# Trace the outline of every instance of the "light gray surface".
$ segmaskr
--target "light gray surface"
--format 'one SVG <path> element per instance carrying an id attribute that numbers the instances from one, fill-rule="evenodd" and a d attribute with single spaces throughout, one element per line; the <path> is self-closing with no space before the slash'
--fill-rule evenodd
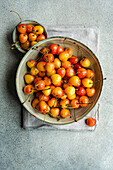
<path id="1" fill-rule="evenodd" d="M 1 23 L 0 32 L 0 83 L 0 95 L 1 99 L 0 106 L 0 152 L 1 150 L 0 167 L 1 170 L 46 170 L 63 170 L 61 169 L 70 170 L 113 170 L 113 105 L 113 91 L 112 87 L 113 79 L 113 38 L 113 0 L 83 0 L 45 0 L 41 1 L 29 0 L 19 0 L 21 1 L 13 0 L 1 0 L 0 3 L 1 12 L 0 19 Z M 10 45 L 12 40 L 11 33 L 15 26 L 19 22 L 18 15 L 8 12 L 11 10 L 15 10 L 20 13 L 23 19 L 32 19 L 38 21 L 44 25 L 82 25 L 88 27 L 96 26 L 100 28 L 100 39 L 99 58 L 103 69 L 104 77 L 108 77 L 104 84 L 103 91 L 100 99 L 101 99 L 100 121 L 98 127 L 94 133 L 90 132 L 73 132 L 59 131 L 37 130 L 26 131 L 20 128 L 21 122 L 21 109 L 19 101 L 16 94 L 15 85 L 15 75 L 19 62 L 24 55 L 17 51 L 10 51 Z"/>

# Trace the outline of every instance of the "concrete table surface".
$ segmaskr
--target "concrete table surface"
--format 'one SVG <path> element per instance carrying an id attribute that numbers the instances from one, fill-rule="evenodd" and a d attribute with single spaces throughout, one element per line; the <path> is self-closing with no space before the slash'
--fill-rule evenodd
<path id="1" fill-rule="evenodd" d="M 0 3 L 0 54 L 0 122 L 0 169 L 3 170 L 75 170 L 113 170 L 113 98 L 113 59 L 113 0 L 83 0 L 42 0 L 23 0 L 1 0 Z M 23 56 L 18 50 L 11 51 L 10 48 L 12 41 L 12 32 L 14 28 L 18 23 L 19 19 L 17 15 L 8 11 L 14 10 L 20 13 L 23 20 L 35 20 L 44 25 L 71 25 L 91 27 L 96 26 L 100 28 L 100 35 L 99 58 L 104 76 L 108 78 L 104 83 L 103 90 L 101 96 L 100 119 L 98 127 L 95 132 L 76 132 L 62 131 L 34 130 L 28 131 L 21 128 L 21 106 L 15 90 L 15 76 L 18 65 Z"/>

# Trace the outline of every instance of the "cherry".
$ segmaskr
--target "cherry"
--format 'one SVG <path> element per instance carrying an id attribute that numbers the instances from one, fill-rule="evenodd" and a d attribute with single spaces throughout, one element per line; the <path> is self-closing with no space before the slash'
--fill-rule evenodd
<path id="1" fill-rule="evenodd" d="M 60 112 L 59 108 L 51 108 L 50 113 L 51 116 L 53 117 L 57 117 L 58 116 Z"/>
<path id="2" fill-rule="evenodd" d="M 27 34 L 20 34 L 19 36 L 19 40 L 21 43 L 25 43 L 26 42 L 28 38 Z"/>
<path id="3" fill-rule="evenodd" d="M 38 42 L 45 39 L 46 38 L 44 34 L 40 34 L 37 38 L 37 42 Z"/>
<path id="4" fill-rule="evenodd" d="M 30 69 L 31 68 L 37 65 L 37 64 L 36 60 L 31 60 L 27 61 L 27 65 Z"/>
<path id="5" fill-rule="evenodd" d="M 76 94 L 80 96 L 84 96 L 86 93 L 86 92 L 85 88 L 81 87 L 78 87 L 76 90 Z"/>
<path id="6" fill-rule="evenodd" d="M 69 53 L 65 51 L 63 53 L 62 51 L 59 55 L 59 59 L 63 62 L 67 61 L 69 58 Z"/>
<path id="7" fill-rule="evenodd" d="M 64 77 L 66 72 L 65 68 L 62 67 L 58 69 L 57 72 L 62 78 Z"/>
<path id="8" fill-rule="evenodd" d="M 71 77 L 75 75 L 75 70 L 71 67 L 70 67 L 66 69 L 66 75 L 67 77 Z"/>
<path id="9" fill-rule="evenodd" d="M 84 68 L 80 68 L 76 70 L 78 71 L 77 72 L 78 76 L 80 79 L 85 77 L 87 74 L 87 70 Z"/>
<path id="10" fill-rule="evenodd" d="M 89 88 L 93 86 L 93 81 L 91 79 L 87 78 L 83 78 L 82 81 L 82 83 L 84 87 L 88 87 Z"/>
<path id="11" fill-rule="evenodd" d="M 34 26 L 32 25 L 27 25 L 27 29 L 26 32 L 29 33 L 33 31 Z"/>
<path id="12" fill-rule="evenodd" d="M 24 76 L 25 81 L 27 84 L 31 84 L 34 80 L 35 78 L 33 75 L 27 74 Z"/>
<path id="13" fill-rule="evenodd" d="M 69 61 L 73 64 L 79 63 L 78 62 L 78 57 L 74 56 L 73 56 L 69 58 Z"/>
<path id="14" fill-rule="evenodd" d="M 61 108 L 60 114 L 62 118 L 65 118 L 69 116 L 70 115 L 70 111 L 67 109 L 63 108 L 62 110 Z"/>
<path id="15" fill-rule="evenodd" d="M 63 63 L 62 61 L 62 66 L 66 69 L 70 67 L 71 67 L 71 62 L 69 61 L 64 61 Z"/>
<path id="16" fill-rule="evenodd" d="M 47 62 L 41 61 L 43 62 L 39 62 L 37 65 L 38 70 L 41 71 L 46 71 L 45 67 L 46 63 Z"/>
<path id="17" fill-rule="evenodd" d="M 21 47 L 25 50 L 28 50 L 30 46 L 30 42 L 28 40 L 24 43 L 21 43 Z"/>
<path id="18" fill-rule="evenodd" d="M 96 122 L 96 119 L 89 117 L 87 120 L 87 125 L 91 127 L 95 126 Z"/>
<path id="19" fill-rule="evenodd" d="M 61 61 L 57 58 L 54 59 L 55 68 L 57 69 L 61 67 Z"/>
<path id="20" fill-rule="evenodd" d="M 65 50 L 60 46 L 58 44 L 58 49 L 56 54 L 58 55 Z"/>
<path id="21" fill-rule="evenodd" d="M 69 80 L 68 82 L 72 85 L 76 87 L 79 87 L 81 84 L 81 79 L 77 76 L 72 76 Z"/>
<path id="22" fill-rule="evenodd" d="M 56 44 L 52 44 L 49 46 L 49 50 L 50 49 L 52 54 L 57 54 L 58 50 L 58 45 Z"/>
<path id="23" fill-rule="evenodd" d="M 39 72 L 38 68 L 36 67 L 32 67 L 30 72 L 32 76 L 33 75 L 36 76 Z"/>
<path id="24" fill-rule="evenodd" d="M 92 97 L 95 93 L 95 88 L 86 88 L 86 93 L 88 97 Z"/>
<path id="25" fill-rule="evenodd" d="M 86 107 L 87 106 L 89 102 L 89 98 L 86 96 L 82 96 L 79 98 L 80 106 L 82 107 Z"/>
<path id="26" fill-rule="evenodd" d="M 24 93 L 28 94 L 32 94 L 33 93 L 35 88 L 34 87 L 33 85 L 26 85 L 24 88 Z"/>
<path id="27" fill-rule="evenodd" d="M 73 99 L 71 102 L 71 106 L 76 109 L 79 108 L 79 104 L 77 103 L 79 103 L 77 99 Z"/>
<path id="28" fill-rule="evenodd" d="M 57 87 L 52 90 L 52 95 L 55 97 L 61 98 L 63 95 L 63 91 L 61 87 Z"/>
<path id="29" fill-rule="evenodd" d="M 58 102 L 57 103 L 57 99 L 55 98 L 51 98 L 48 102 L 49 107 L 56 107 Z"/>
<path id="30" fill-rule="evenodd" d="M 84 67 L 89 67 L 90 65 L 90 60 L 89 59 L 85 57 L 86 58 L 83 58 L 80 60 L 80 64 Z"/>
<path id="31" fill-rule="evenodd" d="M 50 86 L 46 86 L 42 91 L 45 96 L 49 96 L 51 94 L 51 90 Z"/>
<path id="32" fill-rule="evenodd" d="M 32 103 L 32 107 L 35 108 L 36 108 L 37 104 L 38 106 L 39 101 L 36 97 L 35 99 L 33 99 Z"/>
<path id="33" fill-rule="evenodd" d="M 38 41 L 32 41 L 31 43 L 31 47 L 35 45 L 37 42 Z"/>
<path id="34" fill-rule="evenodd" d="M 55 65 L 54 62 L 49 63 L 51 62 L 47 63 L 46 64 L 45 68 L 47 72 L 51 72 L 55 69 Z"/>
<path id="35" fill-rule="evenodd" d="M 47 62 L 53 62 L 54 60 L 54 55 L 50 53 L 46 53 L 43 57 L 43 60 Z"/>
<path id="36" fill-rule="evenodd" d="M 40 25 L 36 26 L 34 26 L 33 31 L 36 35 L 42 34 L 44 32 L 44 28 Z"/>
<path id="37" fill-rule="evenodd" d="M 72 49 L 68 48 L 66 48 L 65 51 L 66 52 L 69 54 L 69 58 L 72 57 L 73 53 Z"/>
<path id="38" fill-rule="evenodd" d="M 67 108 L 68 106 L 67 105 L 69 104 L 69 100 L 67 99 L 62 99 L 60 102 L 60 106 L 63 108 Z"/>
<path id="39" fill-rule="evenodd" d="M 36 34 L 32 33 L 29 33 L 28 38 L 29 36 L 29 41 L 35 41 L 37 38 Z"/>
<path id="40" fill-rule="evenodd" d="M 54 74 L 51 76 L 52 82 L 55 86 L 56 85 L 60 82 L 61 82 L 61 76 L 58 74 Z"/>

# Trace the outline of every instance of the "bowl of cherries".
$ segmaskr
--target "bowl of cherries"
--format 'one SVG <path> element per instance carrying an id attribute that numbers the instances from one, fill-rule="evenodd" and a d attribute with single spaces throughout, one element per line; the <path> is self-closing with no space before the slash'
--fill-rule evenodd
<path id="1" fill-rule="evenodd" d="M 81 119 L 89 113 L 93 108 L 97 102 L 101 93 L 103 82 L 103 77 L 101 67 L 97 58 L 93 52 L 86 46 L 80 42 L 70 38 L 66 37 L 52 37 L 40 41 L 31 48 L 25 55 L 21 61 L 18 68 L 16 76 L 16 87 L 18 96 L 21 102 L 26 109 L 33 115 L 39 119 L 51 124 L 62 125 L 72 123 Z"/>
<path id="2" fill-rule="evenodd" d="M 13 11 L 10 11 L 16 13 L 19 17 L 20 18 L 20 22 L 16 27 L 13 32 L 13 43 L 11 49 L 13 49 L 17 48 L 20 52 L 25 53 L 33 46 L 38 42 L 47 38 L 47 33 L 44 27 L 45 26 L 43 26 L 39 23 L 35 21 L 29 20 L 24 20 L 23 22 L 20 16 L 17 12 Z"/>

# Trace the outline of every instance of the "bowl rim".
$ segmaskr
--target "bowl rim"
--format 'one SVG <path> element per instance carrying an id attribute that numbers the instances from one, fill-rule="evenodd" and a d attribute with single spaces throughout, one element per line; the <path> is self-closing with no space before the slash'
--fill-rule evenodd
<path id="1" fill-rule="evenodd" d="M 20 62 L 18 68 L 17 67 L 16 78 L 16 89 L 18 97 L 21 103 L 24 107 L 26 110 L 26 108 L 23 103 L 22 103 L 20 99 L 19 94 L 17 87 L 17 82 L 19 71 L 20 70 L 23 58 L 25 58 L 27 54 L 31 52 L 35 46 L 38 46 L 38 44 L 42 43 L 51 39 L 63 38 L 64 39 L 69 39 L 76 42 L 80 44 L 89 50 L 96 59 L 99 65 L 101 73 L 102 78 L 102 82 L 100 92 L 98 97 L 97 100 L 94 105 L 89 112 L 81 117 L 82 118 L 77 119 L 77 122 L 82 119 L 86 116 L 87 116 L 90 111 L 94 108 L 98 101 L 102 92 L 103 84 L 103 75 L 102 68 L 98 59 L 92 50 L 87 46 L 81 42 L 72 38 L 68 37 L 58 36 L 54 36 L 50 37 L 41 41 L 36 43 L 35 45 L 31 47 L 29 51 L 26 53 Z M 75 120 L 70 121 L 72 122 L 67 122 L 66 124 L 66 122 L 59 124 L 61 123 L 57 124 L 59 123 L 50 123 L 49 121 L 45 120 L 45 123 L 47 123 L 51 125 L 51 124 L 56 125 L 63 125 L 70 124 L 76 122 Z M 30 113 L 31 114 L 37 118 L 38 119 L 42 121 L 44 120 L 41 119 L 36 117 L 34 114 Z"/>
<path id="2" fill-rule="evenodd" d="M 39 22 L 32 20 L 23 20 L 23 21 L 18 23 L 15 27 L 12 34 L 13 38 L 13 43 L 16 43 L 15 39 L 15 35 L 17 31 L 17 29 L 16 29 L 18 25 L 22 23 L 22 24 L 26 22 L 33 22 L 42 26 L 44 29 L 46 33 L 46 40 L 48 36 L 48 34 L 46 28 L 41 24 Z M 15 44 L 16 49 L 21 52 L 23 53 L 27 53 L 32 47 L 29 47 L 31 48 L 27 51 L 25 51 L 25 50 L 21 48 L 22 47 L 17 44 Z M 18 49 L 18 47 L 19 47 L 19 48 Z"/>

